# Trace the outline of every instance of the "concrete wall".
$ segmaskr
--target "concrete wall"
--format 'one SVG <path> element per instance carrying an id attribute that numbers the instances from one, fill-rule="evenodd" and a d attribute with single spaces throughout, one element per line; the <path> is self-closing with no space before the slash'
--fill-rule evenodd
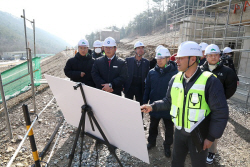
<path id="1" fill-rule="evenodd" d="M 113 37 L 116 41 L 117 42 L 119 43 L 120 41 L 120 32 L 116 31 L 101 31 L 100 36 L 100 40 L 102 41 L 106 40 L 104 39 L 108 37 Z"/>

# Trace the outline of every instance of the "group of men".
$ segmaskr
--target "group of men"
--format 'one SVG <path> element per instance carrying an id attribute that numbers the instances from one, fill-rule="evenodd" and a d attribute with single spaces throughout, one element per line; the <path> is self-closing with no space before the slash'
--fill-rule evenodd
<path id="1" fill-rule="evenodd" d="M 171 158 L 171 145 L 173 144 L 172 166 L 184 166 L 186 155 L 190 152 L 192 166 L 206 166 L 206 163 L 212 164 L 215 153 L 218 140 L 222 135 L 227 123 L 229 113 L 226 99 L 228 99 L 236 92 L 238 78 L 234 70 L 225 66 L 225 62 L 221 61 L 220 50 L 218 46 L 214 44 L 209 45 L 205 43 L 198 44 L 191 41 L 182 42 L 175 57 L 171 57 L 169 50 L 162 46 L 157 47 L 155 51 L 156 64 L 150 71 L 150 63 L 147 59 L 143 58 L 145 52 L 143 43 L 139 41 L 134 44 L 134 55 L 123 60 L 116 55 L 117 46 L 115 40 L 111 37 L 107 37 L 104 42 L 98 41 L 93 42 L 94 50 L 92 54 L 87 40 L 83 39 L 78 42 L 78 51 L 74 57 L 68 60 L 64 69 L 65 75 L 69 77 L 72 81 L 81 82 L 87 85 L 121 96 L 122 90 L 126 98 L 134 99 L 140 103 L 142 113 L 150 113 L 150 118 L 149 133 L 147 146 L 148 150 L 156 146 L 156 140 L 158 133 L 158 128 L 161 118 L 165 126 L 164 155 Z M 198 152 L 191 135 L 192 130 L 201 119 L 209 120 L 208 128 L 202 151 Z M 225 54 L 232 57 L 232 51 L 225 47 Z"/>

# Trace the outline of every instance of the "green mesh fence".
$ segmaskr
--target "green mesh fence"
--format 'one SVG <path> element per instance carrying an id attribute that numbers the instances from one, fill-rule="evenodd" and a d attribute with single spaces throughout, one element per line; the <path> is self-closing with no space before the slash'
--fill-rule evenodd
<path id="1" fill-rule="evenodd" d="M 31 88 L 30 84 L 31 84 L 30 74 L 28 74 L 28 62 L 24 62 L 24 63 L 18 65 L 12 68 L 1 73 L 3 86 L 4 91 L 6 100 L 7 100 L 16 96 L 30 89 Z M 39 86 L 41 84 L 38 82 L 41 78 L 40 58 L 41 57 L 37 57 L 32 59 L 33 70 L 34 82 L 35 86 Z M 2 103 L 2 98 L 0 94 L 0 103 Z"/>

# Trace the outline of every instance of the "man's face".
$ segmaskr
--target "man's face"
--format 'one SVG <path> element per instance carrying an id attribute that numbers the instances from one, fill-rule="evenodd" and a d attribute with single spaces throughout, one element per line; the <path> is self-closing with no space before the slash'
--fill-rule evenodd
<path id="1" fill-rule="evenodd" d="M 135 49 L 135 52 L 138 54 L 136 55 L 142 56 L 145 52 L 144 51 L 144 47 L 142 46 L 138 47 Z"/>
<path id="2" fill-rule="evenodd" d="M 188 67 L 188 57 L 190 56 L 186 56 L 184 57 L 176 57 L 176 61 L 178 69 L 178 71 L 185 71 Z M 196 57 L 195 56 L 191 56 L 193 57 L 190 57 L 189 64 L 190 67 L 196 60 Z"/>
<path id="3" fill-rule="evenodd" d="M 114 55 L 116 51 L 116 47 L 108 47 L 106 46 L 104 47 L 105 55 L 110 58 L 113 56 L 114 56 Z"/>
<path id="4" fill-rule="evenodd" d="M 78 50 L 81 56 L 86 56 L 86 55 L 88 52 L 88 47 L 84 46 L 78 46 Z"/>
<path id="5" fill-rule="evenodd" d="M 169 58 L 165 58 L 167 57 L 161 59 L 157 59 L 157 64 L 160 68 L 164 68 L 167 63 L 169 60 Z"/>
<path id="6" fill-rule="evenodd" d="M 216 54 L 207 54 L 206 58 L 207 56 L 207 60 L 210 65 L 214 65 L 218 63 L 220 58 L 220 56 L 217 52 Z"/>

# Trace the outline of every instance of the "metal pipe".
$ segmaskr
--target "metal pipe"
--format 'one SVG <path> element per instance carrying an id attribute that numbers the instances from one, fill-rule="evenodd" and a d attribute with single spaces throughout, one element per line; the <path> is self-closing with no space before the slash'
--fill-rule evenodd
<path id="1" fill-rule="evenodd" d="M 35 37 L 35 20 L 33 18 L 33 31 L 34 45 L 34 57 L 36 57 L 36 50 Z"/>
<path id="2" fill-rule="evenodd" d="M 35 166 L 38 167 L 40 167 L 40 162 L 37 149 L 34 136 L 33 131 L 33 127 L 30 131 L 28 136 L 29 136 L 31 146 L 32 150 L 33 158 L 35 162 Z M 28 131 L 31 125 L 30 114 L 29 116 L 28 106 L 24 104 L 23 103 L 22 110 L 23 108 L 24 119 L 25 117 L 26 127 Z"/>
<path id="3" fill-rule="evenodd" d="M 27 38 L 26 27 L 26 20 L 25 15 L 25 11 L 23 8 L 23 16 L 21 16 L 24 20 L 24 26 L 25 38 L 26 52 L 26 57 L 29 62 L 28 53 L 28 48 L 27 50 L 28 46 Z M 29 72 L 29 63 L 28 65 L 28 74 Z"/>
<path id="4" fill-rule="evenodd" d="M 16 79 L 5 84 L 2 86 L 5 86 L 14 82 L 20 79 L 22 79 L 22 78 L 27 76 L 31 74 L 29 73 L 25 75 Z M 39 71 L 39 69 L 38 69 L 34 71 L 33 72 L 33 73 L 37 71 Z"/>
<path id="5" fill-rule="evenodd" d="M 202 27 L 201 38 L 200 42 L 204 41 L 202 40 L 203 38 L 203 30 L 205 21 L 205 17 L 206 13 L 205 12 L 206 12 L 206 8 L 207 0 L 205 0 L 205 4 L 204 11 L 203 22 Z"/>
<path id="6" fill-rule="evenodd" d="M 15 159 L 21 148 L 23 144 L 26 140 L 27 137 L 35 123 L 38 118 L 47 108 L 52 102 L 55 98 L 54 96 L 50 101 L 43 109 L 34 120 L 33 120 L 31 125 L 26 133 L 23 138 L 15 152 L 12 156 L 10 160 L 7 165 L 7 167 L 10 167 Z"/>
<path id="7" fill-rule="evenodd" d="M 33 72 L 30 73 L 31 83 L 32 89 L 33 101 L 34 109 L 34 113 L 36 113 L 36 109 L 35 94 L 35 88 L 34 81 Z M 29 57 L 30 61 L 29 63 L 30 67 L 30 70 L 33 71 L 32 62 L 31 50 L 29 47 Z"/>
<path id="8" fill-rule="evenodd" d="M 240 19 L 240 25 L 238 26 L 238 30 L 237 37 L 239 37 L 240 30 L 241 28 L 242 18 L 243 14 L 244 2 L 241 2 L 242 7 Z M 236 41 L 235 49 L 237 49 L 238 42 L 238 38 Z"/>
<path id="9" fill-rule="evenodd" d="M 42 161 L 44 157 L 49 148 L 57 133 L 61 125 L 64 120 L 64 118 L 61 118 L 61 119 L 58 124 L 56 128 L 50 138 L 48 142 L 41 153 L 40 152 L 39 157 Z"/>
<path id="10" fill-rule="evenodd" d="M 224 33 L 224 39 L 222 44 L 222 48 L 226 47 L 225 46 L 225 43 L 226 39 L 227 31 L 229 20 L 229 16 L 230 12 L 231 2 L 233 0 L 229 0 L 229 3 L 227 17 L 227 21 Z"/>
<path id="11" fill-rule="evenodd" d="M 11 127 L 9 118 L 8 109 L 6 103 L 4 91 L 2 83 L 2 78 L 0 73 L 0 88 L 2 100 L 2 102 L 5 114 L 6 122 L 8 130 L 10 140 L 11 139 L 13 138 Z"/>

